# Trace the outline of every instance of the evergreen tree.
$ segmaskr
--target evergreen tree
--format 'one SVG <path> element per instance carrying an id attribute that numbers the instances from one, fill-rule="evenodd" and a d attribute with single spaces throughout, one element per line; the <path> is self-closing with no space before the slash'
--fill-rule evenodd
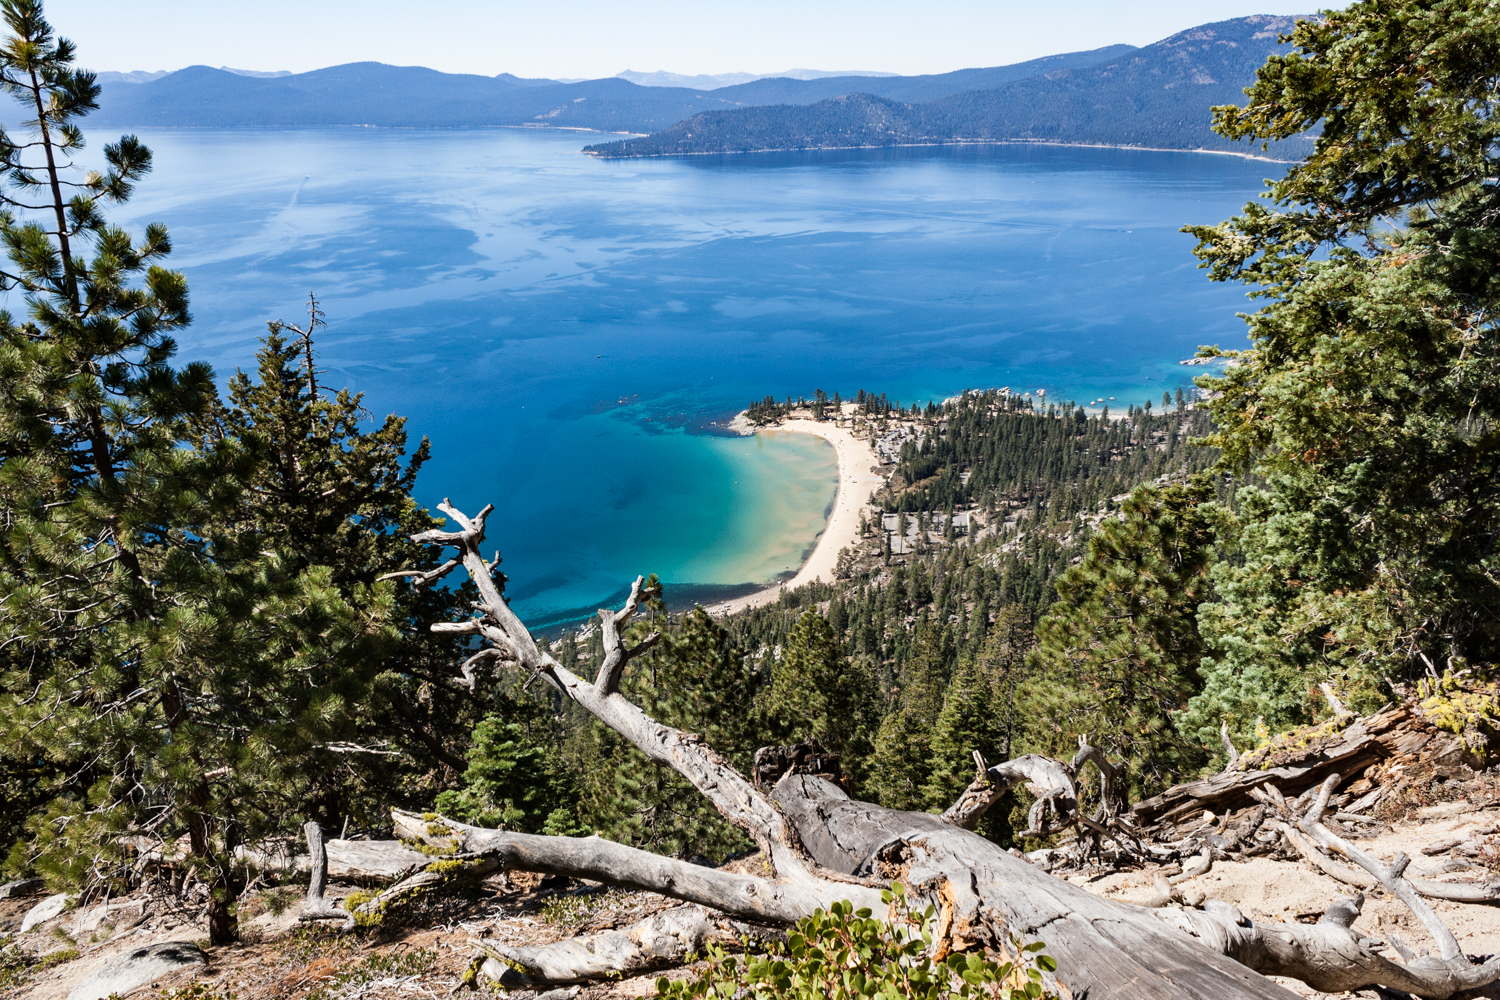
<path id="1" fill-rule="evenodd" d="M 871 760 L 869 786 L 879 804 L 888 808 L 918 810 L 925 807 L 927 800 L 924 785 L 927 779 L 927 764 L 930 751 L 931 725 L 914 712 L 899 706 L 884 717 L 879 727 Z"/>
<path id="2" fill-rule="evenodd" d="M 928 809 L 947 809 L 974 777 L 972 754 L 978 750 L 990 765 L 1014 757 L 1013 747 L 1024 744 L 1023 718 L 1017 704 L 1017 693 L 1025 674 L 1025 659 L 1034 643 L 1029 618 L 1024 609 L 1013 606 L 1004 608 L 978 656 L 962 659 L 943 697 L 943 705 L 933 726 L 929 743 L 930 753 L 923 793 Z M 1006 816 L 1009 810 L 996 807 L 987 815 L 978 832 L 1008 844 L 1009 832 Z"/>
<path id="3" fill-rule="evenodd" d="M 1203 628 L 1210 647 L 1206 689 L 1191 718 L 1205 739 L 1223 717 L 1244 738 L 1259 715 L 1276 729 L 1310 717 L 1304 693 L 1331 679 L 1354 708 L 1371 709 L 1384 699 L 1383 680 L 1395 674 L 1495 661 L 1500 655 L 1500 558 L 1494 544 L 1500 525 L 1500 367 L 1494 320 L 1500 303 L 1500 109 L 1500 19 L 1488 0 L 1364 0 L 1297 25 L 1291 53 L 1271 57 L 1242 107 L 1216 108 L 1216 130 L 1232 138 L 1279 139 L 1316 127 L 1315 151 L 1271 187 L 1272 204 L 1249 204 L 1242 215 L 1216 226 L 1193 227 L 1198 254 L 1214 279 L 1245 281 L 1268 305 L 1248 319 L 1253 347 L 1219 378 L 1200 378 L 1219 429 L 1209 440 L 1224 451 L 1225 471 L 1256 473 L 1264 491 L 1241 490 L 1243 558 L 1217 568 L 1221 604 L 1204 610 Z"/>
<path id="4" fill-rule="evenodd" d="M 368 582 L 404 570 L 429 571 L 437 560 L 432 548 L 411 543 L 410 536 L 441 524 L 409 496 L 429 449 L 424 438 L 408 459 L 405 419 L 392 414 L 365 433 L 362 398 L 343 389 L 331 394 L 318 389 L 314 333 L 323 323 L 315 302 L 310 302 L 307 328 L 273 322 L 257 355 L 256 379 L 241 371 L 228 381 L 228 401 L 194 422 L 193 443 L 204 452 L 223 440 L 234 440 L 254 457 L 240 501 L 215 520 L 216 533 L 280 552 L 290 572 L 325 567 L 332 585 L 344 600 L 356 603 Z M 473 591 L 401 586 L 395 596 L 393 619 L 401 628 L 402 640 L 340 679 L 348 740 L 358 744 L 395 743 L 401 754 L 357 754 L 343 760 L 324 751 L 307 764 L 298 816 L 337 826 L 347 819 L 375 828 L 386 826 L 390 804 L 426 807 L 432 788 L 452 781 L 466 769 L 465 746 L 486 711 L 511 712 L 515 707 L 489 683 L 462 688 L 453 684 L 454 664 L 469 655 L 456 640 L 431 634 L 428 623 L 458 615 Z"/>
<path id="5" fill-rule="evenodd" d="M 945 809 L 972 780 L 975 772 L 972 754 L 978 750 L 990 764 L 1003 759 L 1003 733 L 993 700 L 992 689 L 994 680 L 981 660 L 965 659 L 960 663 L 952 681 L 944 692 L 943 705 L 932 727 L 928 747 L 930 756 L 924 767 L 926 776 L 922 791 L 925 804 L 933 808 Z"/>
<path id="6" fill-rule="evenodd" d="M 801 616 L 789 634 L 781 658 L 774 666 L 771 683 L 759 707 L 766 741 L 787 743 L 815 739 L 827 750 L 840 755 L 843 768 L 860 788 L 868 775 L 866 763 L 873 746 L 873 735 L 879 720 L 878 683 L 863 661 L 846 659 L 841 642 L 823 617 L 811 608 Z"/>
<path id="7" fill-rule="evenodd" d="M 27 295 L 30 317 L 22 323 L 0 315 L 0 456 L 0 500 L 9 529 L 3 541 L 4 688 L 0 698 L 1 747 L 27 777 L 7 790 L 30 815 L 8 865 L 44 872 L 55 885 L 87 886 L 120 878 L 128 867 L 119 838 L 154 817 L 153 830 L 188 834 L 194 871 L 211 886 L 210 936 L 219 941 L 233 935 L 224 836 L 214 816 L 214 774 L 222 766 L 202 725 L 200 667 L 264 654 L 239 625 L 279 597 L 275 566 L 246 564 L 241 552 L 215 557 L 200 523 L 231 498 L 244 453 L 229 443 L 197 462 L 175 448 L 186 418 L 206 408 L 214 393 L 211 373 L 202 365 L 173 370 L 171 331 L 188 323 L 186 282 L 158 264 L 171 248 L 165 229 L 150 225 L 139 241 L 103 219 L 102 204 L 123 201 L 150 166 L 150 152 L 130 135 L 104 150 L 109 171 L 74 182 L 68 166 L 85 143 L 76 121 L 98 105 L 93 75 L 73 69 L 73 45 L 54 36 L 37 3 L 15 0 L 0 5 L 10 35 L 0 47 L 0 86 L 35 114 L 30 143 L 0 137 L 5 203 L 0 229 L 10 264 L 2 280 Z"/>
<path id="8" fill-rule="evenodd" d="M 237 934 L 233 903 L 244 880 L 234 849 L 291 830 L 307 814 L 325 816 L 367 750 L 369 681 L 397 647 L 399 611 L 392 583 L 371 585 L 369 577 L 406 555 L 397 531 L 431 524 L 403 493 L 410 477 L 382 478 L 405 444 L 396 424 L 365 440 L 347 426 L 358 403 L 344 399 L 327 412 L 296 386 L 284 351 L 261 357 L 271 385 L 239 381 L 239 408 L 219 407 L 211 373 L 204 365 L 174 368 L 171 332 L 189 322 L 184 279 L 160 265 L 171 244 L 162 226 L 148 226 L 139 240 L 104 220 L 103 205 L 123 201 L 150 167 L 150 152 L 131 136 L 104 149 L 108 170 L 74 182 L 69 160 L 84 146 L 77 120 L 97 104 L 94 76 L 72 69 L 72 45 L 54 36 L 37 3 L 11 0 L 0 7 L 12 35 L 0 48 L 0 85 L 35 113 L 30 144 L 0 138 L 6 210 L 0 228 L 10 264 L 2 279 L 28 299 L 28 319 L 0 316 L 0 505 L 10 530 L 0 541 L 0 753 L 4 760 L 9 869 L 42 873 L 55 885 L 97 893 L 129 888 L 138 874 L 132 853 L 155 848 L 176 892 L 206 890 L 210 941 L 221 944 Z M 317 489 L 286 494 L 288 469 Z"/>
<path id="9" fill-rule="evenodd" d="M 1196 620 L 1199 604 L 1210 595 L 1208 571 L 1222 514 L 1205 476 L 1183 485 L 1138 487 L 1125 502 L 1120 517 L 1105 521 L 1091 538 L 1083 563 L 1066 571 L 1057 582 L 1058 601 L 1037 627 L 1037 647 L 1031 656 L 1027 702 L 1037 717 L 1038 750 L 1066 755 L 1078 735 L 1087 734 L 1097 747 L 1125 758 L 1145 794 L 1175 780 L 1203 761 L 1202 749 L 1176 731 L 1171 718 L 1199 688 L 1198 666 L 1203 650 Z"/>
<path id="10" fill-rule="evenodd" d="M 533 833 L 576 833 L 576 820 L 570 807 L 573 789 L 558 749 L 561 741 L 557 723 L 545 708 L 528 702 L 520 691 L 505 701 L 506 711 L 487 715 L 475 728 L 461 787 L 443 791 L 435 799 L 435 808 L 444 815 L 477 825 Z"/>

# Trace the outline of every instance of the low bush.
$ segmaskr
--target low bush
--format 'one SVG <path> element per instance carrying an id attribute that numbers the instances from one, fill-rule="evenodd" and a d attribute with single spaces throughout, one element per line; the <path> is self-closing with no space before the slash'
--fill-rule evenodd
<path id="1" fill-rule="evenodd" d="M 869 909 L 856 910 L 848 900 L 798 922 L 784 943 L 774 943 L 765 954 L 734 956 L 711 944 L 707 961 L 692 979 L 657 981 L 657 1000 L 689 1000 L 697 997 L 754 1000 L 897 1000 L 1040 1000 L 1057 996 L 1045 989 L 1043 973 L 1056 970 L 1055 961 L 1041 953 L 1043 944 L 1012 942 L 1015 959 L 997 962 L 982 953 L 952 953 L 942 960 L 934 959 L 934 909 L 930 906 L 920 910 L 898 882 L 881 896 L 891 907 L 891 921 L 876 920 Z"/>

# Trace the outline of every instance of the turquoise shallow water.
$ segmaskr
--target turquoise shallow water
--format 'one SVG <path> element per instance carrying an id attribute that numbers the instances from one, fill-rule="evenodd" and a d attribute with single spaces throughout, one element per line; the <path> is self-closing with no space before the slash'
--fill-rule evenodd
<path id="1" fill-rule="evenodd" d="M 659 572 L 680 599 L 766 581 L 799 563 L 820 529 L 835 486 L 833 449 L 804 435 L 747 440 L 716 436 L 709 427 L 757 396 L 874 389 L 903 400 L 941 398 L 967 387 L 1047 388 L 1049 398 L 1143 400 L 1187 384 L 1193 370 L 1176 365 L 1201 343 L 1243 344 L 1239 290 L 1210 284 L 1195 267 L 1183 223 L 1221 220 L 1254 196 L 1278 165 L 1221 156 L 1047 147 L 959 147 L 601 162 L 576 153 L 588 137 L 566 132 L 339 129 L 335 130 L 143 131 L 158 166 L 128 207 L 128 222 L 166 221 L 192 288 L 196 323 L 182 339 L 182 357 L 209 359 L 223 375 L 249 362 L 267 319 L 296 317 L 309 290 L 317 291 L 332 326 L 319 345 L 331 378 L 365 392 L 369 409 L 410 415 L 412 432 L 432 437 L 435 457 L 421 480 L 422 501 L 497 506 L 489 539 L 502 550 L 517 610 L 539 626 L 572 620 L 619 594 L 636 572 Z"/>

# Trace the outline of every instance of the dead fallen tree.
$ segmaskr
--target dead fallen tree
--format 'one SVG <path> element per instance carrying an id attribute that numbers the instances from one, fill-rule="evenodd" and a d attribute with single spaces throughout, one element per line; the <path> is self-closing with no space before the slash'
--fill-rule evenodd
<path id="1" fill-rule="evenodd" d="M 1160 830 L 1200 816 L 1205 812 L 1233 812 L 1256 804 L 1255 791 L 1273 783 L 1284 794 L 1296 796 L 1320 785 L 1330 774 L 1339 773 L 1346 783 L 1341 787 L 1357 799 L 1378 792 L 1359 804 L 1366 809 L 1379 799 L 1380 778 L 1387 762 L 1421 759 L 1435 766 L 1453 766 L 1473 761 L 1473 754 L 1462 736 L 1439 729 L 1410 704 L 1403 704 L 1359 720 L 1345 712 L 1318 727 L 1308 727 L 1253 753 L 1238 755 L 1226 738 L 1233 760 L 1224 772 L 1198 781 L 1183 783 L 1131 807 L 1130 815 L 1135 825 L 1147 830 Z"/>
<path id="2" fill-rule="evenodd" d="M 599 839 L 540 836 L 470 827 L 446 821 L 418 835 L 443 838 L 453 855 L 405 878 L 350 914 L 374 913 L 408 893 L 477 872 L 514 869 L 586 879 L 660 894 L 689 906 L 627 929 L 523 951 L 480 941 L 474 967 L 529 985 L 582 981 L 681 961 L 716 929 L 737 933 L 788 924 L 840 899 L 881 912 L 880 889 L 898 880 L 939 911 L 933 946 L 939 953 L 979 948 L 1003 951 L 1011 940 L 1042 941 L 1058 964 L 1057 979 L 1076 996 L 1169 1000 L 1212 996 L 1219 1000 L 1292 996 L 1259 973 L 1290 975 L 1343 989 L 1391 984 L 1425 997 L 1442 998 L 1500 979 L 1500 965 L 1472 966 L 1440 940 L 1438 959 L 1398 962 L 1381 956 L 1392 945 L 1360 935 L 1351 927 L 1357 904 L 1336 901 L 1320 925 L 1254 925 L 1225 903 L 1194 910 L 1141 907 L 1093 895 L 997 847 L 968 830 L 1005 788 L 1024 782 L 1038 794 L 1030 822 L 1038 832 L 1072 826 L 1115 851 L 1147 849 L 1107 788 L 1100 811 L 1084 818 L 1078 804 L 1076 769 L 1092 759 L 1110 785 L 1110 764 L 1085 745 L 1072 764 L 1032 756 L 980 769 L 973 784 L 944 816 L 896 811 L 852 800 L 834 783 L 802 766 L 760 774 L 760 784 L 743 777 L 698 737 L 655 722 L 618 692 L 621 672 L 657 638 L 628 642 L 628 625 L 644 594 L 638 578 L 622 611 L 601 613 L 606 659 L 593 682 L 577 677 L 543 652 L 507 605 L 479 549 L 488 507 L 472 520 L 445 503 L 439 506 L 460 528 L 415 535 L 417 541 L 453 547 L 480 592 L 475 618 L 433 626 L 435 630 L 472 636 L 595 716 L 660 765 L 674 769 L 757 843 L 773 874 L 765 878 L 710 869 Z M 1393 864 L 1374 877 L 1399 887 L 1405 874 Z M 1310 823 L 1319 823 L 1329 797 L 1319 793 Z"/>

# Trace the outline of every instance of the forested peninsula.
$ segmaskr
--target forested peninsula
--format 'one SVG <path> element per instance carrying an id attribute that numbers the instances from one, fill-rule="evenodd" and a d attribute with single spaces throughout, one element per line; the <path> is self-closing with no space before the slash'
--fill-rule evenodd
<path id="1" fill-rule="evenodd" d="M 164 224 L 131 231 L 108 220 L 151 175 L 152 152 L 133 134 L 104 145 L 100 172 L 71 170 L 101 91 L 33 0 L 1 0 L 0 86 L 36 119 L 0 139 L 0 275 L 14 308 L 0 316 L 0 864 L 0 989 L 17 998 L 153 995 L 175 1000 L 374 997 L 501 988 L 543 996 L 1229 1000 L 1361 991 L 1438 1000 L 1482 995 L 1500 982 L 1500 886 L 1500 340 L 1500 0 L 1363 0 L 1296 24 L 1286 49 L 1266 57 L 1241 105 L 1217 108 L 1213 129 L 1228 142 L 1317 138 L 1261 199 L 1226 221 L 1184 219 L 1207 280 L 1242 283 L 1254 297 L 1247 350 L 1198 352 L 1222 361 L 1185 391 L 1098 411 L 982 387 L 943 401 L 895 402 L 878 386 L 752 403 L 749 422 L 829 421 L 873 444 L 886 481 L 833 576 L 735 616 L 675 610 L 647 565 L 583 629 L 544 637 L 511 610 L 503 554 L 485 541 L 495 507 L 424 506 L 413 493 L 431 449 L 396 414 L 376 421 L 318 365 L 323 310 L 269 324 L 253 364 L 220 381 L 204 363 L 178 361 L 175 338 L 193 319 Z"/>
<path id="2" fill-rule="evenodd" d="M 807 105 L 778 104 L 729 110 L 706 110 L 653 135 L 588 146 L 584 152 L 603 157 L 643 156 L 948 143 L 1018 141 L 1109 145 L 1164 149 L 1200 149 L 1260 154 L 1288 160 L 1305 156 L 1311 142 L 1300 134 L 1273 139 L 1271 151 L 1226 136 L 1212 129 L 1212 107 L 1236 103 L 1268 56 L 1286 49 L 1279 39 L 1292 30 L 1296 18 L 1255 16 L 1195 27 L 1143 48 L 1115 54 L 1092 65 L 1060 68 L 984 89 L 971 88 L 922 101 L 886 95 L 862 88 Z"/>

